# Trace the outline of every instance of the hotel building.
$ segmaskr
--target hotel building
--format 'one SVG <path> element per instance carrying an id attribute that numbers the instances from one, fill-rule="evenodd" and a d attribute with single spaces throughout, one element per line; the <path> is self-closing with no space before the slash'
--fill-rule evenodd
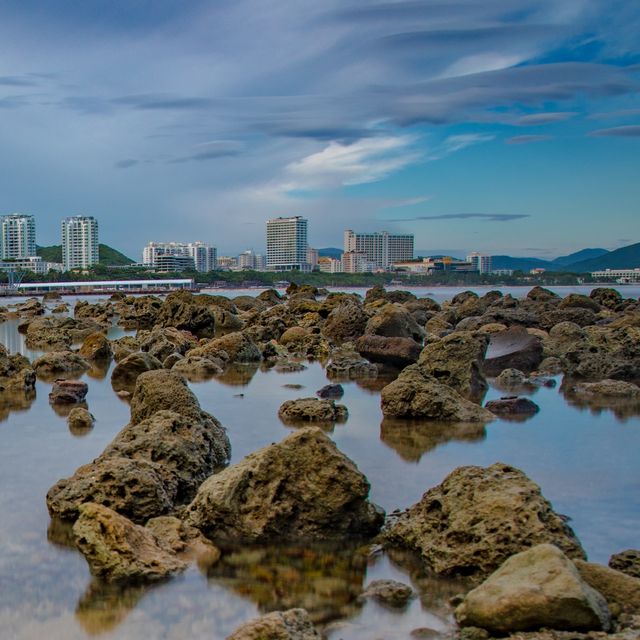
<path id="1" fill-rule="evenodd" d="M 65 271 L 76 269 L 86 269 L 99 262 L 98 222 L 93 216 L 74 216 L 63 219 L 62 224 L 62 249 L 63 267 Z"/>
<path id="2" fill-rule="evenodd" d="M 2 216 L 0 221 L 1 233 L 0 243 L 1 247 L 1 259 L 5 260 L 10 259 L 20 259 L 35 256 L 36 252 L 35 225 L 35 220 L 32 215 L 16 214 Z"/>
<path id="3" fill-rule="evenodd" d="M 364 253 L 368 261 L 375 264 L 376 268 L 382 270 L 388 270 L 391 264 L 398 262 L 405 262 L 413 259 L 414 249 L 414 234 L 392 234 L 386 231 L 370 233 L 358 233 L 347 229 L 344 233 L 344 253 Z"/>
<path id="4" fill-rule="evenodd" d="M 300 216 L 293 217 L 281 217 L 267 220 L 267 262 L 266 266 L 268 271 L 302 271 L 307 272 L 312 269 L 307 259 L 307 219 Z"/>

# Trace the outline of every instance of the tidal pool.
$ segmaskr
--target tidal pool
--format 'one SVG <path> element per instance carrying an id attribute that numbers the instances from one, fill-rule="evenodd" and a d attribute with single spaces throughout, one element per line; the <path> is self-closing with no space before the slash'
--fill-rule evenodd
<path id="1" fill-rule="evenodd" d="M 44 495 L 56 481 L 97 456 L 129 419 L 129 406 L 110 389 L 110 370 L 83 376 L 89 385 L 88 405 L 97 422 L 89 432 L 70 433 L 65 419 L 48 404 L 49 383 L 38 381 L 35 396 L 0 398 L 0 639 L 76 640 L 97 637 L 108 639 L 223 639 L 245 620 L 270 610 L 302 606 L 326 629 L 330 639 L 408 638 L 418 627 L 446 632 L 451 623 L 447 600 L 460 591 L 460 583 L 431 577 L 407 554 L 374 552 L 358 546 L 285 546 L 225 547 L 221 561 L 213 566 L 192 566 L 185 574 L 155 587 L 112 587 L 92 581 L 84 558 L 69 545 L 69 527 L 49 520 Z M 524 423 L 499 420 L 484 427 L 456 429 L 444 426 L 383 420 L 378 400 L 382 381 L 343 382 L 349 419 L 329 432 L 339 448 L 356 462 L 372 484 L 371 499 L 388 511 L 409 506 L 457 466 L 502 461 L 518 467 L 539 484 L 558 512 L 567 514 L 591 560 L 606 563 L 611 553 L 640 545 L 640 420 L 638 407 L 581 406 L 563 394 L 560 376 L 554 389 L 543 387 L 529 392 L 541 411 Z M 278 407 L 287 399 L 311 396 L 328 381 L 321 363 L 313 362 L 300 372 L 284 373 L 258 366 L 235 366 L 216 378 L 191 385 L 203 406 L 226 426 L 233 447 L 232 462 L 292 432 L 277 417 Z M 393 612 L 373 602 L 359 603 L 357 597 L 366 583 L 384 576 L 412 584 L 419 595 L 404 612 Z M 13 320 L 0 325 L 0 340 L 12 351 L 20 351 L 33 358 L 36 354 L 27 350 Z M 486 399 L 500 397 L 505 392 L 491 388 Z M 299 390 L 284 385 L 303 385 Z"/>

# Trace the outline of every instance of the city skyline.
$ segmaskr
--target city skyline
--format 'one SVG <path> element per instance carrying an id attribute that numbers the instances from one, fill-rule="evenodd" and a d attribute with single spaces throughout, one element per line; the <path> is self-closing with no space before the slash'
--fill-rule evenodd
<path id="1" fill-rule="evenodd" d="M 0 9 L 0 28 L 5 54 L 0 65 L 0 133 L 3 143 L 0 211 L 35 214 L 43 244 L 54 243 L 59 219 L 81 210 L 103 221 L 102 241 L 131 255 L 148 240 L 148 228 L 158 237 L 209 237 L 222 254 L 262 246 L 264 219 L 301 215 L 309 220 L 315 246 L 338 246 L 344 227 L 415 234 L 418 248 L 446 247 L 463 255 L 470 251 L 552 257 L 595 246 L 613 250 L 638 238 L 640 112 L 639 15 L 634 2 L 585 0 L 476 3 L 393 2 L 275 3 L 268 8 L 254 0 L 230 4 L 149 2 L 48 3 L 8 1 Z"/>

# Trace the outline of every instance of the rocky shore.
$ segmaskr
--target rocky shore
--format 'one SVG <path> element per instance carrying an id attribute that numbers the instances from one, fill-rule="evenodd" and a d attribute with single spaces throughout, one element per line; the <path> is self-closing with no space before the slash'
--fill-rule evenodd
<path id="1" fill-rule="evenodd" d="M 594 289 L 589 296 L 572 294 L 563 298 L 536 286 L 522 301 L 494 290 L 481 297 L 467 291 L 442 304 L 407 293 L 374 288 L 363 297 L 292 285 L 284 297 L 273 290 L 233 299 L 180 292 L 162 298 L 116 296 L 108 302 L 76 304 L 72 317 L 50 316 L 40 301 L 29 301 L 15 308 L 28 343 L 48 351 L 34 361 L 0 350 L 0 394 L 25 397 L 33 393 L 36 377 L 53 383 L 51 404 L 70 405 L 77 428 L 91 429 L 94 419 L 87 409 L 91 386 L 73 379 L 116 360 L 111 376 L 113 391 L 130 402 L 130 420 L 99 456 L 52 486 L 45 497 L 51 517 L 73 523 L 72 542 L 86 558 L 93 576 L 101 583 L 138 584 L 167 579 L 204 557 L 209 566 L 224 562 L 224 545 L 336 543 L 414 555 L 424 571 L 433 576 L 464 578 L 467 589 L 443 604 L 454 622 L 448 634 L 466 640 L 508 636 L 522 640 L 607 638 L 625 640 L 640 637 L 640 552 L 626 549 L 612 558 L 609 567 L 590 563 L 566 516 L 556 513 L 535 482 L 505 460 L 486 467 L 460 466 L 412 506 L 388 516 L 369 500 L 370 482 L 325 432 L 337 422 L 349 422 L 349 406 L 337 403 L 343 393 L 336 381 L 379 382 L 383 439 L 395 442 L 421 437 L 427 448 L 456 434 L 475 439 L 498 417 L 525 420 L 538 411 L 537 405 L 517 394 L 527 388 L 555 384 L 554 375 L 563 374 L 561 393 L 580 406 L 640 413 L 640 304 L 611 289 Z M 221 422 L 203 410 L 186 381 L 242 375 L 238 367 L 260 367 L 292 372 L 307 360 L 322 360 L 332 386 L 318 390 L 319 399 L 303 393 L 283 403 L 275 419 L 295 428 L 290 435 L 229 466 L 231 443 Z M 327 629 L 305 610 L 293 607 L 244 624 L 230 638 L 295 639 L 321 638 Z M 402 610 L 414 593 L 406 584 L 369 584 L 349 600 L 372 598 Z M 113 321 L 137 334 L 110 341 L 105 334 Z M 510 395 L 484 404 L 490 382 Z"/>

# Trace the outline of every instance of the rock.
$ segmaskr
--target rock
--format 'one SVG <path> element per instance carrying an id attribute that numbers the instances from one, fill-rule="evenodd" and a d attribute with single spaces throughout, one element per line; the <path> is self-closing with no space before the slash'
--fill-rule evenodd
<path id="1" fill-rule="evenodd" d="M 411 365 L 403 370 L 397 379 L 382 389 L 381 396 L 381 404 L 384 417 L 391 417 L 418 418 L 442 421 L 463 422 L 489 422 L 496 418 L 490 412 L 462 397 L 452 388 L 439 382 L 436 378 L 424 373 L 420 365 Z"/>
<path id="2" fill-rule="evenodd" d="M 0 344 L 0 393 L 5 391 L 9 392 L 32 391 L 35 387 L 36 375 L 29 361 L 26 357 L 19 354 L 10 355 L 4 345 Z"/>
<path id="3" fill-rule="evenodd" d="M 59 291 L 48 291 L 43 294 L 42 301 L 43 302 L 57 301 L 62 299 Z"/>
<path id="4" fill-rule="evenodd" d="M 486 375 L 497 376 L 505 369 L 514 368 L 527 373 L 534 371 L 542 360 L 542 344 L 538 338 L 529 334 L 524 328 L 514 326 L 502 332 L 491 334 L 484 361 L 483 368 Z"/>
<path id="5" fill-rule="evenodd" d="M 616 610 L 632 614 L 640 614 L 640 579 L 631 576 L 606 566 L 575 559 L 575 565 L 584 581 L 601 594 L 606 600 L 612 612 Z"/>
<path id="6" fill-rule="evenodd" d="M 215 305 L 212 309 L 214 316 L 216 332 L 217 335 L 223 335 L 227 333 L 244 330 L 245 326 L 245 322 L 237 315 L 224 308 Z"/>
<path id="7" fill-rule="evenodd" d="M 547 357 L 539 364 L 537 372 L 539 373 L 549 375 L 557 375 L 562 373 L 562 362 L 559 358 L 555 357 Z"/>
<path id="8" fill-rule="evenodd" d="M 363 334 L 369 318 L 363 309 L 361 304 L 357 303 L 352 299 L 346 299 L 343 303 L 333 309 L 329 314 L 321 330 L 323 336 L 328 339 L 337 344 L 356 339 Z"/>
<path id="9" fill-rule="evenodd" d="M 161 327 L 171 327 L 188 331 L 199 338 L 210 337 L 214 336 L 215 330 L 215 315 L 207 295 L 194 295 L 187 291 L 176 291 L 169 294 L 163 303 L 155 323 Z"/>
<path id="10" fill-rule="evenodd" d="M 420 553 L 423 560 L 435 573 L 445 575 L 468 575 L 482 579 L 499 567 L 508 557 L 535 545 L 545 543 L 555 544 L 571 558 L 583 559 L 585 555 L 575 535 L 563 517 L 554 512 L 550 503 L 541 495 L 540 488 L 516 468 L 500 463 L 485 468 L 473 466 L 460 467 L 447 476 L 442 484 L 426 492 L 420 501 L 405 511 L 384 535 L 387 545 L 412 549 Z"/>
<path id="11" fill-rule="evenodd" d="M 88 386 L 86 382 L 75 380 L 69 380 L 59 379 L 54 382 L 51 392 L 49 394 L 49 399 L 50 403 L 59 404 L 69 404 L 80 403 L 85 400 L 88 390 Z"/>
<path id="12" fill-rule="evenodd" d="M 164 302 L 159 298 L 155 296 L 145 295 L 147 296 L 129 297 L 117 303 L 116 310 L 119 314 L 118 324 L 129 329 L 150 329 L 155 325 Z"/>
<path id="13" fill-rule="evenodd" d="M 539 286 L 535 286 L 528 292 L 526 298 L 530 300 L 542 302 L 547 301 L 555 301 L 559 302 L 560 298 L 557 294 L 548 289 Z"/>
<path id="14" fill-rule="evenodd" d="M 115 312 L 112 302 L 99 302 L 95 304 L 89 304 L 89 302 L 84 300 L 78 300 L 74 308 L 74 318 L 91 318 L 102 324 L 111 324 L 111 320 L 115 313 Z"/>
<path id="15" fill-rule="evenodd" d="M 619 380 L 614 380 L 606 379 L 600 381 L 591 383 L 587 382 L 577 383 L 573 386 L 573 392 L 579 395 L 616 398 L 640 399 L 640 387 L 632 383 Z"/>
<path id="16" fill-rule="evenodd" d="M 595 324 L 598 318 L 596 314 L 593 310 L 582 307 L 563 307 L 539 314 L 539 324 L 541 328 L 549 330 L 555 325 L 561 322 L 568 321 L 577 324 L 581 327 L 584 327 Z"/>
<path id="17" fill-rule="evenodd" d="M 285 401 L 280 407 L 278 415 L 283 422 L 290 424 L 314 422 L 344 422 L 348 417 L 348 411 L 346 406 L 342 405 L 336 405 L 333 400 L 313 398 L 303 398 L 301 399 Z"/>
<path id="18" fill-rule="evenodd" d="M 520 631 L 535 630 L 543 627 L 574 631 L 609 630 L 611 623 L 610 615 L 606 602 L 602 596 L 583 581 L 573 563 L 553 544 L 542 544 L 512 556 L 480 586 L 468 593 L 463 602 L 454 612 L 460 626 L 476 626 L 498 634 Z"/>
<path id="19" fill-rule="evenodd" d="M 234 633 L 227 637 L 227 640 L 321 640 L 322 636 L 314 627 L 305 609 L 291 609 L 286 611 L 277 611 L 249 621 L 237 629 Z"/>
<path id="20" fill-rule="evenodd" d="M 103 333 L 97 332 L 87 336 L 78 351 L 79 355 L 89 360 L 110 360 L 113 354 L 110 342 Z"/>
<path id="21" fill-rule="evenodd" d="M 217 362 L 212 359 L 202 356 L 187 356 L 176 361 L 170 369 L 183 375 L 191 381 L 199 381 L 206 380 L 215 375 L 222 373 L 223 369 L 223 364 L 219 359 Z"/>
<path id="22" fill-rule="evenodd" d="M 375 378 L 378 374 L 378 370 L 376 366 L 360 356 L 356 352 L 344 351 L 333 352 L 331 361 L 326 368 L 327 377 L 333 380 L 348 380 L 362 378 Z"/>
<path id="23" fill-rule="evenodd" d="M 68 317 L 60 317 L 46 316 L 31 320 L 26 327 L 26 343 L 29 348 L 46 350 L 51 349 L 64 349 L 70 347 L 74 343 L 82 341 L 88 336 L 102 329 L 101 325 L 92 319 L 76 319 Z"/>
<path id="24" fill-rule="evenodd" d="M 296 351 L 304 341 L 304 339 L 312 332 L 307 328 L 297 326 L 286 329 L 280 337 L 279 341 L 281 345 L 285 346 L 290 350 Z"/>
<path id="25" fill-rule="evenodd" d="M 67 420 L 69 428 L 74 434 L 81 434 L 87 432 L 94 427 L 95 420 L 94 416 L 85 408 L 81 407 L 74 407 L 69 413 Z"/>
<path id="26" fill-rule="evenodd" d="M 629 549 L 613 555 L 609 560 L 609 567 L 633 577 L 640 578 L 640 550 L 634 549 Z"/>
<path id="27" fill-rule="evenodd" d="M 116 362 L 119 362 L 128 356 L 140 350 L 140 342 L 133 336 L 124 336 L 124 337 L 110 341 L 113 353 L 113 357 Z"/>
<path id="28" fill-rule="evenodd" d="M 461 331 L 449 335 L 439 340 L 427 344 L 420 354 L 418 364 L 424 373 L 435 378 L 442 384 L 449 386 L 466 398 L 472 400 L 481 400 L 489 386 L 481 371 L 482 364 L 489 340 L 483 335 L 475 336 L 468 332 Z"/>
<path id="29" fill-rule="evenodd" d="M 357 339 L 355 345 L 356 351 L 370 361 L 374 362 L 378 362 L 402 368 L 417 361 L 421 351 L 421 346 L 411 338 L 397 337 L 385 337 L 377 335 L 364 335 Z"/>
<path id="30" fill-rule="evenodd" d="M 202 535 L 200 531 L 187 525 L 178 518 L 171 516 L 159 516 L 149 520 L 145 525 L 146 529 L 152 532 L 159 545 L 171 553 L 180 553 L 193 557 L 199 562 L 205 562 L 209 568 L 221 558 L 221 551 Z"/>
<path id="31" fill-rule="evenodd" d="M 185 569 L 186 565 L 172 554 L 161 548 L 150 531 L 132 522 L 108 508 L 98 504 L 89 503 L 80 506 L 80 515 L 73 528 L 73 533 L 76 544 L 87 560 L 92 574 L 106 581 L 149 581 L 160 580 Z"/>
<path id="32" fill-rule="evenodd" d="M 367 323 L 364 330 L 365 335 L 373 335 L 382 336 L 390 338 L 394 337 L 399 338 L 408 338 L 420 343 L 426 334 L 423 328 L 419 326 L 409 311 L 401 305 L 396 303 L 391 303 L 383 306 Z"/>
<path id="33" fill-rule="evenodd" d="M 344 394 L 344 389 L 341 384 L 329 384 L 316 391 L 316 395 L 321 398 L 332 398 L 337 399 L 341 398 Z"/>
<path id="34" fill-rule="evenodd" d="M 171 327 L 165 327 L 163 328 L 155 328 L 150 331 L 144 330 L 138 331 L 137 338 L 140 350 L 148 353 L 163 362 L 171 354 L 176 353 L 183 355 L 198 345 L 194 335 L 189 332 Z"/>
<path id="35" fill-rule="evenodd" d="M 495 380 L 496 385 L 504 388 L 517 387 L 523 386 L 527 384 L 529 379 L 522 371 L 513 368 L 509 368 L 503 370 Z"/>
<path id="36" fill-rule="evenodd" d="M 370 303 L 379 300 L 384 300 L 395 303 L 403 303 L 412 301 L 416 301 L 416 296 L 408 291 L 397 290 L 391 291 L 386 291 L 385 288 L 379 285 L 376 285 L 368 290 L 365 295 L 365 303 Z"/>
<path id="37" fill-rule="evenodd" d="M 594 299 L 588 296 L 572 293 L 569 294 L 561 300 L 558 306 L 559 309 L 576 308 L 580 308 L 587 309 L 595 313 L 600 312 L 600 304 Z"/>
<path id="38" fill-rule="evenodd" d="M 620 304 L 622 303 L 623 299 L 620 293 L 615 289 L 603 287 L 599 287 L 594 289 L 590 292 L 589 297 L 602 307 L 613 310 Z"/>
<path id="39" fill-rule="evenodd" d="M 505 418 L 514 417 L 514 418 L 531 416 L 536 414 L 539 410 L 539 406 L 528 398 L 513 396 L 507 396 L 499 399 L 490 401 L 485 404 L 485 408 L 494 414 Z"/>
<path id="40" fill-rule="evenodd" d="M 361 599 L 371 598 L 384 605 L 394 608 L 400 609 L 404 608 L 415 595 L 413 589 L 409 586 L 395 580 L 385 579 L 371 581 L 361 595 Z"/>
<path id="41" fill-rule="evenodd" d="M 42 315 L 44 315 L 46 309 L 40 301 L 35 298 L 31 298 L 26 301 L 15 306 L 16 312 L 22 317 L 32 317 Z"/>
<path id="42" fill-rule="evenodd" d="M 226 352 L 228 361 L 239 363 L 259 362 L 261 359 L 261 353 L 258 347 L 245 332 L 233 332 L 221 337 L 210 341 L 204 345 L 194 348 L 186 354 L 204 356 L 218 355 L 222 352 Z"/>
<path id="43" fill-rule="evenodd" d="M 142 373 L 163 368 L 162 362 L 148 353 L 142 352 L 136 352 L 126 357 L 117 364 L 112 373 L 111 378 L 111 383 L 113 388 L 116 392 L 122 390 L 133 391 L 138 377 Z"/>
<path id="44" fill-rule="evenodd" d="M 271 306 L 283 303 L 282 297 L 277 290 L 273 289 L 268 289 L 261 292 L 257 297 L 257 299 L 270 305 Z"/>
<path id="45" fill-rule="evenodd" d="M 352 461 L 339 451 L 333 441 L 318 428 L 305 428 L 296 431 L 279 443 L 264 448 L 248 456 L 237 464 L 207 479 L 202 485 L 186 513 L 186 523 L 200 529 L 210 539 L 259 541 L 278 540 L 318 540 L 376 534 L 384 519 L 379 509 L 367 501 L 369 483 Z"/>
<path id="46" fill-rule="evenodd" d="M 57 314 L 68 313 L 70 308 L 68 304 L 66 303 L 62 303 L 53 307 L 52 312 L 53 314 Z"/>
<path id="47" fill-rule="evenodd" d="M 54 379 L 62 375 L 72 376 L 81 374 L 91 368 L 85 359 L 73 352 L 69 351 L 53 351 L 45 354 L 36 359 L 32 364 L 33 368 L 38 376 L 44 379 Z"/>

